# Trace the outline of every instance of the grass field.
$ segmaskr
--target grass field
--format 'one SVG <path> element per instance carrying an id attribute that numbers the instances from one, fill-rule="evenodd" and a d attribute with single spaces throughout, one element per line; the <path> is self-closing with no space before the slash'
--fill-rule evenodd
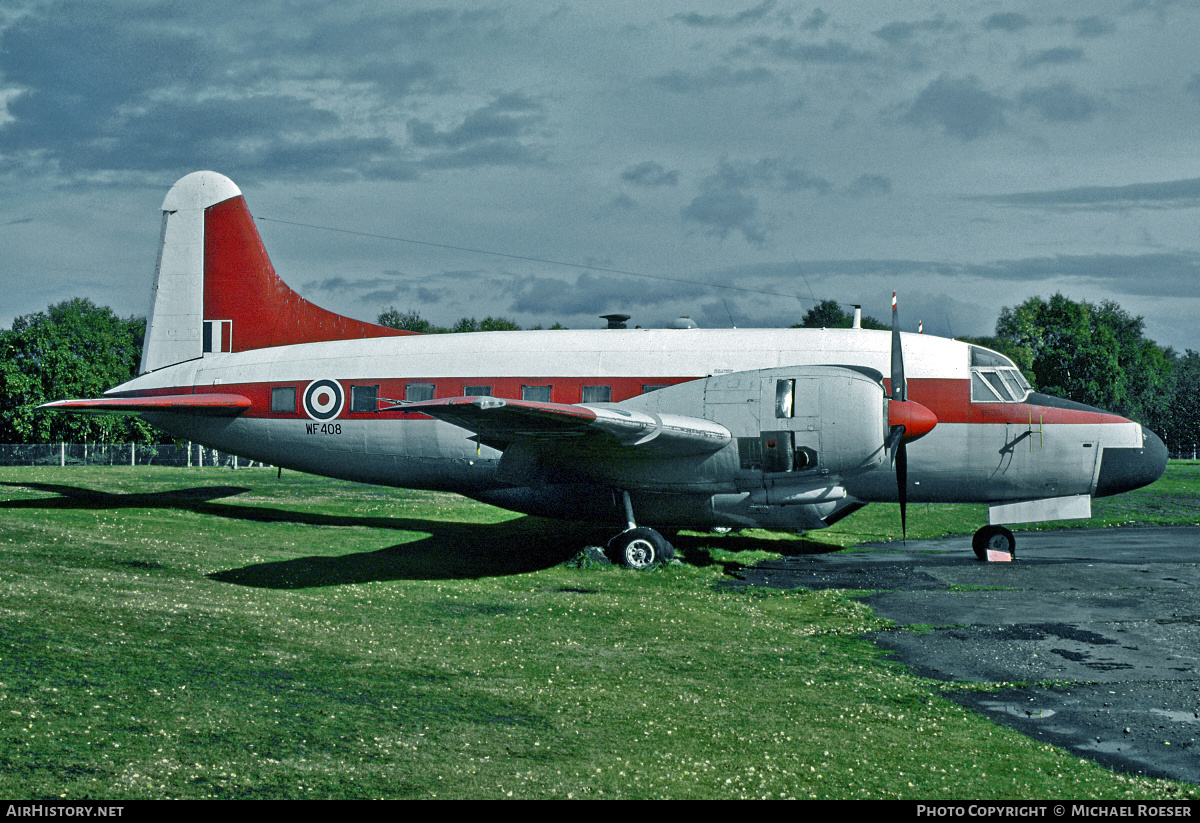
<path id="1" fill-rule="evenodd" d="M 521 517 L 450 495 L 389 490 L 266 470 L 113 468 L 0 468 L 0 796 L 15 798 L 687 798 L 1167 798 L 1200 796 L 1197 786 L 1122 776 L 991 723 L 940 697 L 943 686 L 886 661 L 860 634 L 887 626 L 842 591 L 747 591 L 716 586 L 731 570 L 781 551 L 820 551 L 899 535 L 897 506 L 871 506 L 829 530 L 802 538 L 754 533 L 721 537 L 683 534 L 677 541 L 683 563 L 647 573 L 569 562 L 577 547 L 602 536 L 588 529 Z M 1200 522 L 1200 465 L 1173 462 L 1164 480 L 1144 491 L 1097 502 L 1095 524 Z M 909 508 L 909 537 L 970 532 L 987 518 L 982 508 L 914 505 Z"/>

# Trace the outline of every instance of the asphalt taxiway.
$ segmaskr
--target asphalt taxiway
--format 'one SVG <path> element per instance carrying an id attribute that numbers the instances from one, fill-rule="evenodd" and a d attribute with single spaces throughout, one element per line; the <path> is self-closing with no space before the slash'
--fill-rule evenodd
<path id="1" fill-rule="evenodd" d="M 994 691 L 950 690 L 946 696 L 1012 728 L 1123 772 L 1200 783 L 1200 543 L 1200 526 L 1018 532 L 1015 560 L 1009 564 L 977 562 L 967 537 L 875 545 L 853 553 L 788 557 L 761 563 L 740 573 L 746 584 L 790 588 L 870 590 L 860 599 L 897 626 L 895 630 L 873 633 L 870 638 L 920 675 L 950 681 L 1021 684 Z"/>

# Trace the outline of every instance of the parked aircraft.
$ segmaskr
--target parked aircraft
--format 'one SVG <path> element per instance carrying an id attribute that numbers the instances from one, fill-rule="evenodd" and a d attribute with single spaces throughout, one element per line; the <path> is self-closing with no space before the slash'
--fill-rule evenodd
<path id="1" fill-rule="evenodd" d="M 990 523 L 977 531 L 972 545 L 982 560 L 989 550 L 1013 554 L 1014 535 L 1002 524 L 1090 516 L 1092 499 L 1150 484 L 1165 471 L 1166 449 L 1157 435 L 1118 415 L 1034 391 L 1010 359 L 985 348 L 939 337 L 898 332 L 893 305 L 893 332 L 858 329 L 657 329 L 528 331 L 417 335 L 361 322 L 317 308 L 286 286 L 272 267 L 240 190 L 227 178 L 206 170 L 179 179 L 164 200 L 162 238 L 139 376 L 94 399 L 63 400 L 43 406 L 66 412 L 134 412 L 173 436 L 290 469 L 375 484 L 456 492 L 515 511 L 559 518 L 607 522 L 620 530 L 609 546 L 613 556 L 630 567 L 645 567 L 672 554 L 659 530 L 758 527 L 777 530 L 823 529 L 873 501 L 899 502 L 903 519 L 907 502 L 987 502 Z"/>

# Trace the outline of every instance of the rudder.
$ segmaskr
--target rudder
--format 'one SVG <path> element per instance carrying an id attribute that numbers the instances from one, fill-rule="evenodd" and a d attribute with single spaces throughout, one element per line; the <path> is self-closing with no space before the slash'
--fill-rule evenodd
<path id="1" fill-rule="evenodd" d="M 404 332 L 338 315 L 310 303 L 287 286 L 274 270 L 240 190 L 230 179 L 211 171 L 197 171 L 178 180 L 163 201 L 163 228 L 140 371 L 144 373 L 215 352 L 235 352 L 289 344 L 400 335 Z"/>

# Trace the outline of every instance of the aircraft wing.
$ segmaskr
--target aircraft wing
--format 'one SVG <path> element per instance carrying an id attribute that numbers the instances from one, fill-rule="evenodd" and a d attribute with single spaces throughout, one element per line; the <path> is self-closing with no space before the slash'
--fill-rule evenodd
<path id="1" fill-rule="evenodd" d="M 671 414 L 661 414 L 617 407 L 551 403 L 488 397 L 459 397 L 409 403 L 402 406 L 405 411 L 420 412 L 475 432 L 484 443 L 502 449 L 517 441 L 530 448 L 550 448 L 565 441 L 585 442 L 590 448 L 631 449 L 669 456 L 717 452 L 731 441 L 731 433 L 725 427 L 705 419 Z"/>
<path id="2" fill-rule="evenodd" d="M 76 413 L 122 413 L 133 414 L 147 412 L 183 413 L 213 416 L 235 416 L 251 407 L 251 401 L 242 395 L 215 393 L 129 397 L 107 397 L 92 399 L 73 399 L 56 401 L 43 404 L 37 408 L 44 410 L 55 410 Z"/>

